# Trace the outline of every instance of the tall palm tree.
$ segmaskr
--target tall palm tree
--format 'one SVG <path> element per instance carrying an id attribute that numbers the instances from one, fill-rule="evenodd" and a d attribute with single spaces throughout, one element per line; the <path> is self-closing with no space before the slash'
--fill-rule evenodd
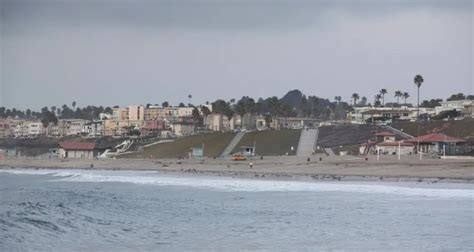
<path id="1" fill-rule="evenodd" d="M 354 107 L 356 105 L 357 101 L 360 97 L 357 93 L 353 93 L 351 97 L 354 101 Z"/>
<path id="2" fill-rule="evenodd" d="M 399 90 L 395 91 L 395 93 L 394 97 L 398 98 L 397 99 L 397 105 L 399 105 L 399 100 L 403 95 L 403 93 Z"/>
<path id="3" fill-rule="evenodd" d="M 404 103 L 406 107 L 407 103 L 407 100 L 406 102 L 407 98 L 411 97 L 410 96 L 408 92 L 404 92 L 402 95 L 405 101 Z"/>
<path id="4" fill-rule="evenodd" d="M 381 88 L 380 93 L 382 96 L 382 105 L 383 107 L 385 103 L 384 102 L 384 95 L 388 93 L 387 89 L 382 89 Z"/>
<path id="5" fill-rule="evenodd" d="M 190 93 L 188 96 L 189 103 L 187 104 L 190 105 L 191 103 L 192 96 Z"/>
<path id="6" fill-rule="evenodd" d="M 73 101 L 72 104 L 73 110 L 75 110 L 76 102 L 77 101 Z"/>
<path id="7" fill-rule="evenodd" d="M 342 97 L 340 96 L 335 96 L 335 101 L 337 101 L 337 103 L 340 103 L 342 99 Z"/>
<path id="8" fill-rule="evenodd" d="M 424 81 L 422 76 L 418 74 L 414 78 L 414 82 L 417 87 L 418 90 L 417 95 L 417 121 L 419 118 L 419 90 L 421 86 Z"/>

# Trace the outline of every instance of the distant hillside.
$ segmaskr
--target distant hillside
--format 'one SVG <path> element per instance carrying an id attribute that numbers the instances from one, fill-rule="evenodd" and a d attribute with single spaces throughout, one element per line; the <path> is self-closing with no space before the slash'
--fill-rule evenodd
<path id="1" fill-rule="evenodd" d="M 466 119 L 457 121 L 454 120 L 450 121 L 440 121 L 420 122 L 420 135 L 428 134 L 433 133 L 444 133 L 448 135 L 460 138 L 464 138 L 470 136 L 474 136 L 474 119 Z M 418 132 L 418 123 L 414 122 L 400 122 L 391 124 L 391 126 L 398 129 L 402 129 L 410 135 L 417 136 Z"/>
<path id="2" fill-rule="evenodd" d="M 147 158 L 151 156 L 155 158 L 169 158 L 188 157 L 188 153 L 191 152 L 191 148 L 195 147 L 199 147 L 204 143 L 204 155 L 207 157 L 218 157 L 233 138 L 236 133 L 217 133 L 201 134 L 179 138 L 173 142 L 161 143 L 144 148 L 143 152 L 139 152 L 120 156 L 120 157 L 131 158 Z"/>
<path id="3" fill-rule="evenodd" d="M 270 156 L 286 155 L 287 151 L 290 155 L 295 155 L 291 151 L 291 146 L 293 146 L 295 151 L 297 150 L 301 130 L 285 129 L 280 130 L 274 130 L 256 131 L 247 133 L 232 152 L 240 152 L 242 146 L 253 146 L 256 142 L 256 151 L 257 155 Z"/>

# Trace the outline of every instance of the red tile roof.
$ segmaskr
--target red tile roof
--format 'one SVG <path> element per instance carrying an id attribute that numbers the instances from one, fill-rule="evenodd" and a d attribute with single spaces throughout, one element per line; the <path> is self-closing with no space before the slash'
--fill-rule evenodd
<path id="1" fill-rule="evenodd" d="M 66 142 L 61 142 L 59 143 L 60 147 L 66 150 L 93 150 L 95 147 L 95 143 L 91 142 L 82 142 L 64 141 Z"/>
<path id="2" fill-rule="evenodd" d="M 434 134 L 430 134 L 417 137 L 407 140 L 405 141 L 407 142 L 416 143 L 418 142 L 423 143 L 442 142 L 464 142 L 464 140 L 446 135 L 444 134 L 440 134 L 436 133 Z"/>

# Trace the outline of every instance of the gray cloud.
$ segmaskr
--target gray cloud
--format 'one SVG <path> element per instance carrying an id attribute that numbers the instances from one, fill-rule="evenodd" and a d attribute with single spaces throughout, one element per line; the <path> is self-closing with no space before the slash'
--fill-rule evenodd
<path id="1" fill-rule="evenodd" d="M 414 93 L 413 75 L 420 73 L 426 77 L 422 97 L 434 96 L 443 97 L 455 92 L 473 93 L 472 60 L 472 1 L 139 1 L 103 1 L 1 1 L 1 66 L 0 105 L 25 107 L 69 103 L 72 99 L 82 104 L 124 105 L 131 103 L 161 102 L 166 99 L 174 103 L 186 100 L 188 92 L 193 94 L 195 102 L 246 95 L 257 96 L 281 95 L 289 89 L 298 88 L 308 93 L 330 98 L 336 95 L 347 97 L 354 91 L 371 99 L 382 86 L 390 90 L 401 89 Z"/>

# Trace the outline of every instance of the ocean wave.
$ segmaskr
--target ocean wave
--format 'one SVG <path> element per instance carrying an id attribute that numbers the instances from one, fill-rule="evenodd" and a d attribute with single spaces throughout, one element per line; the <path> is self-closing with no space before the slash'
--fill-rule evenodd
<path id="1" fill-rule="evenodd" d="M 2 172 L 17 174 L 44 175 L 50 175 L 58 178 L 53 181 L 82 182 L 117 182 L 138 184 L 145 185 L 168 186 L 182 186 L 202 188 L 224 191 L 265 192 L 278 191 L 298 191 L 331 192 L 366 193 L 376 193 L 415 196 L 457 198 L 465 198 L 474 199 L 474 190 L 470 189 L 461 189 L 431 188 L 411 186 L 400 186 L 393 183 L 380 184 L 364 183 L 332 182 L 323 182 L 319 181 L 309 182 L 296 181 L 264 180 L 235 178 L 195 176 L 176 176 L 147 171 L 101 171 L 79 170 L 42 170 L 17 169 L 13 170 L 0 170 Z"/>

